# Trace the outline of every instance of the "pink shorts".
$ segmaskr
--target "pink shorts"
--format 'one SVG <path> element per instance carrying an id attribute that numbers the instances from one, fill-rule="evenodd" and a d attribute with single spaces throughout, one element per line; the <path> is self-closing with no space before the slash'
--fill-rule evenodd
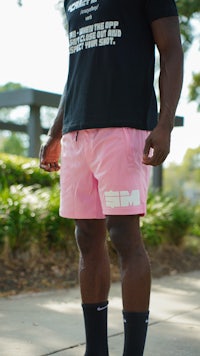
<path id="1" fill-rule="evenodd" d="M 63 217 L 77 219 L 101 219 L 108 215 L 144 215 L 146 212 L 146 203 L 150 172 L 150 167 L 142 164 L 142 160 L 144 145 L 149 132 L 130 128 L 103 128 L 97 129 L 82 130 L 78 132 L 73 132 L 65 134 L 62 138 L 61 161 L 61 171 L 60 180 L 61 188 L 60 215 Z"/>

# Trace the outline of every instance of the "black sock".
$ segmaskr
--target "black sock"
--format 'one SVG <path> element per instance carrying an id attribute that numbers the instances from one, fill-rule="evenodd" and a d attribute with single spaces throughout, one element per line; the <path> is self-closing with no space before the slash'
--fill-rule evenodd
<path id="1" fill-rule="evenodd" d="M 86 351 L 85 356 L 108 356 L 108 350 L 107 327 L 107 315 L 108 301 L 96 304 L 82 304 L 85 325 L 86 341 Z"/>
<path id="2" fill-rule="evenodd" d="M 125 312 L 124 310 L 123 314 L 124 320 L 124 349 L 123 356 L 141 356 L 143 355 L 146 337 L 148 324 L 148 320 L 149 312 L 139 313 L 141 312 Z"/>

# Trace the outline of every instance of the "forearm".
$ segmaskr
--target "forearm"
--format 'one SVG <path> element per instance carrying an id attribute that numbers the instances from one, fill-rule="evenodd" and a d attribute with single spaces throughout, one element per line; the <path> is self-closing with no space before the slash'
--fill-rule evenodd
<path id="1" fill-rule="evenodd" d="M 53 137 L 51 138 L 56 139 L 60 140 L 62 136 L 63 119 L 66 97 L 67 84 L 66 83 L 63 94 L 60 101 L 56 117 L 51 127 L 48 132 L 48 136 Z"/>
<path id="2" fill-rule="evenodd" d="M 159 79 L 160 99 L 160 107 L 159 124 L 167 128 L 171 132 L 172 128 L 173 130 L 175 114 L 179 99 L 182 87 L 183 77 L 183 55 L 181 45 L 175 49 L 172 48 L 171 51 L 167 51 L 167 53 L 162 53 L 160 59 L 160 75 Z"/>
<path id="3" fill-rule="evenodd" d="M 160 105 L 159 126 L 164 128 L 166 132 L 171 132 L 174 125 L 174 119 L 177 106 L 181 91 L 182 86 L 183 74 L 183 55 L 180 36 L 179 21 L 177 16 L 168 17 L 159 19 L 152 22 L 152 31 L 154 38 L 156 44 L 159 51 L 160 57 L 160 75 L 159 79 L 160 99 Z"/>

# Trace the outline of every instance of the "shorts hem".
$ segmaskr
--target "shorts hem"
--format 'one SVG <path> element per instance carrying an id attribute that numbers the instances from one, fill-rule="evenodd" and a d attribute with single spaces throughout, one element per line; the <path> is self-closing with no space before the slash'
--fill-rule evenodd
<path id="1" fill-rule="evenodd" d="M 134 210 L 122 210 L 124 211 L 118 209 L 112 210 L 114 209 L 106 209 L 103 213 L 102 215 L 94 214 L 80 214 L 67 213 L 59 212 L 59 216 L 63 218 L 70 219 L 81 219 L 85 220 L 94 219 L 105 219 L 107 215 L 108 216 L 117 216 L 134 215 L 145 216 L 146 214 L 146 209 Z"/>
<path id="2" fill-rule="evenodd" d="M 116 215 L 120 216 L 129 215 L 138 215 L 142 216 L 146 215 L 146 208 L 134 209 L 124 209 L 120 208 L 118 209 L 114 208 L 116 209 L 104 209 L 103 214 L 104 212 L 105 216 Z"/>
<path id="3" fill-rule="evenodd" d="M 64 212 L 64 213 L 61 211 L 59 211 L 59 216 L 63 218 L 70 219 L 84 219 L 82 220 L 97 219 L 95 220 L 105 219 L 105 215 L 101 214 L 103 215 L 94 214 L 88 215 L 90 214 L 85 215 L 84 213 L 82 214 L 76 214 Z"/>

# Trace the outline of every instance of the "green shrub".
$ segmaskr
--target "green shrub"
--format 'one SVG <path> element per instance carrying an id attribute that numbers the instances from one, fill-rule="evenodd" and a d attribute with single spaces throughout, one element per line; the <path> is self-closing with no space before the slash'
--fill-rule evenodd
<path id="1" fill-rule="evenodd" d="M 4 246 L 5 242 L 9 245 L 10 250 L 14 252 L 18 250 L 24 251 L 29 249 L 33 244 L 37 244 L 45 252 L 52 248 L 57 249 L 66 248 L 69 252 L 75 249 L 75 243 L 73 235 L 74 226 L 72 220 L 64 219 L 59 216 L 59 189 L 58 185 L 51 188 L 42 188 L 38 189 L 38 186 L 23 187 L 22 184 L 5 189 L 0 196 L 0 246 Z"/>
<path id="2" fill-rule="evenodd" d="M 17 187 L 11 187 L 11 189 L 4 189 L 4 190 L 0 197 L 0 241 L 1 245 L 4 244 L 5 239 L 9 242 L 9 246 L 11 250 L 15 250 L 19 248 L 26 249 L 38 234 L 39 226 L 35 223 L 37 218 L 37 210 L 30 207 L 31 199 L 27 204 L 25 197 L 27 196 L 23 190 L 22 185 Z"/>
<path id="3" fill-rule="evenodd" d="M 66 219 L 59 216 L 59 206 L 60 202 L 59 191 L 59 187 L 57 184 L 55 187 L 51 188 L 49 194 L 49 198 L 43 211 L 44 215 L 40 217 L 40 225 L 44 225 L 45 232 L 48 238 L 48 247 L 51 248 L 51 247 L 60 249 L 64 248 L 67 249 L 68 255 L 73 254 L 76 248 L 76 245 L 74 237 L 74 221 L 71 219 Z"/>
<path id="4" fill-rule="evenodd" d="M 39 168 L 39 160 L 10 155 L 0 154 L 0 247 L 4 246 L 5 242 L 9 247 L 11 251 L 24 250 L 28 250 L 32 244 L 37 244 L 41 250 L 47 251 L 52 248 L 55 249 L 67 249 L 69 253 L 74 253 L 75 245 L 74 236 L 74 224 L 72 220 L 59 217 L 59 173 L 49 173 L 45 172 Z"/>
<path id="5" fill-rule="evenodd" d="M 196 205 L 198 206 L 195 206 L 193 210 L 194 212 L 194 220 L 190 230 L 191 235 L 193 235 L 197 237 L 200 237 L 200 205 Z"/>
<path id="6" fill-rule="evenodd" d="M 141 221 L 141 228 L 144 239 L 147 244 L 152 246 L 156 246 L 163 243 L 169 244 L 180 245 L 182 242 L 185 235 L 192 224 L 193 220 L 193 216 L 192 209 L 185 201 L 167 195 L 150 193 L 147 204 L 147 214 Z"/>
<path id="7" fill-rule="evenodd" d="M 48 174 L 50 173 L 44 171 L 39 168 L 39 159 L 33 159 L 17 156 L 4 154 L 0 153 L 0 191 L 7 187 L 16 184 L 21 184 L 27 186 L 37 184 L 43 186 L 43 187 L 48 186 L 52 186 L 58 182 L 59 178 L 59 173 L 54 173 Z"/>

